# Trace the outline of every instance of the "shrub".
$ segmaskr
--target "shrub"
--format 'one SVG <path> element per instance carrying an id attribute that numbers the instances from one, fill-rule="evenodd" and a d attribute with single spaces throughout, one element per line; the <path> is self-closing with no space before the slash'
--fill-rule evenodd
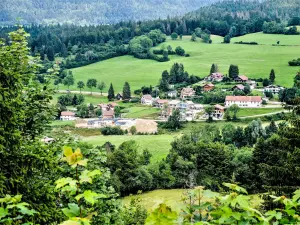
<path id="1" fill-rule="evenodd" d="M 256 42 L 248 42 L 240 41 L 238 42 L 233 42 L 236 44 L 243 44 L 254 45 L 258 45 L 258 43 Z"/>
<path id="2" fill-rule="evenodd" d="M 124 135 L 124 131 L 119 127 L 103 127 L 105 128 L 101 128 L 100 130 L 102 134 L 106 136 L 107 135 Z"/>

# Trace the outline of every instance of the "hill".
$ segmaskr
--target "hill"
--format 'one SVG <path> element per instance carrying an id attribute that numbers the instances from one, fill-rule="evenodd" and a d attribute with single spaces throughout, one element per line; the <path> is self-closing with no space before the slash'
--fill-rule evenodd
<path id="1" fill-rule="evenodd" d="M 2 0 L 0 11 L 0 24 L 16 24 L 16 18 L 22 18 L 23 22 L 27 24 L 34 23 L 44 23 L 48 24 L 53 23 L 73 23 L 78 25 L 93 24 L 102 24 L 113 23 L 126 20 L 139 20 L 163 18 L 167 18 L 168 15 L 173 16 L 182 15 L 187 12 L 194 10 L 204 5 L 214 2 L 215 0 L 167 0 L 163 1 L 153 0 L 116 0 L 112 1 L 108 0 L 84 0 L 80 1 L 76 0 L 21 0 Z"/>
<path id="2" fill-rule="evenodd" d="M 158 48 L 164 46 L 171 45 L 173 49 L 180 45 L 188 53 L 192 56 L 186 57 L 171 56 L 169 62 L 160 63 L 152 60 L 143 60 L 134 58 L 131 56 L 122 56 L 78 68 L 72 70 L 76 80 L 80 80 L 87 81 L 88 78 L 95 78 L 104 81 L 108 84 L 112 82 L 116 91 L 121 91 L 125 80 L 130 83 L 132 91 L 138 89 L 144 85 L 157 85 L 163 70 L 169 70 L 172 64 L 176 62 L 183 63 L 188 73 L 203 77 L 208 75 L 212 63 L 217 63 L 222 73 L 227 74 L 230 63 L 238 65 L 241 73 L 253 78 L 267 78 L 272 68 L 276 71 L 276 83 L 285 86 L 291 86 L 298 68 L 288 66 L 288 61 L 294 58 L 297 58 L 300 51 L 300 46 L 271 46 L 277 42 L 279 39 L 283 45 L 294 45 L 299 41 L 299 36 L 274 35 L 258 33 L 243 36 L 236 39 L 232 39 L 232 43 L 236 40 L 245 40 L 258 41 L 267 45 L 256 45 L 220 44 L 223 38 L 219 36 L 212 36 L 213 44 L 205 44 L 199 39 L 195 42 L 190 42 L 190 36 L 184 36 L 182 40 L 172 41 L 169 37 L 166 43 L 161 44 Z"/>

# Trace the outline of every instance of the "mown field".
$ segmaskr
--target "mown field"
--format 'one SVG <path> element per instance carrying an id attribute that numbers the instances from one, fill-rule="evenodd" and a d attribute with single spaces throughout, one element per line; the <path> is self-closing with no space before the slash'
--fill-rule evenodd
<path id="1" fill-rule="evenodd" d="M 205 44 L 199 39 L 195 42 L 191 42 L 189 36 L 183 37 L 183 40 L 172 41 L 169 37 L 167 41 L 156 48 L 170 45 L 174 48 L 181 45 L 191 57 L 187 57 L 171 56 L 171 61 L 162 63 L 151 60 L 146 60 L 136 59 L 131 56 L 123 56 L 107 60 L 79 68 L 73 69 L 76 81 L 80 80 L 87 81 L 88 78 L 95 78 L 99 81 L 104 81 L 106 84 L 113 83 L 116 92 L 121 91 L 125 81 L 130 83 L 132 91 L 139 88 L 144 85 L 157 85 L 163 70 L 169 70 L 172 64 L 176 62 L 183 63 L 188 73 L 203 77 L 207 76 L 212 63 L 218 63 L 221 72 L 227 74 L 230 63 L 239 65 L 240 73 L 248 76 L 251 78 L 268 78 L 271 68 L 275 69 L 276 75 L 276 83 L 285 86 L 291 86 L 295 75 L 299 68 L 288 66 L 288 61 L 299 57 L 300 48 L 300 35 L 272 35 L 259 33 L 255 33 L 232 39 L 232 44 L 221 44 L 223 38 L 219 36 L 212 36 L 213 44 Z M 256 41 L 265 45 L 243 45 L 233 44 L 233 42 L 242 40 L 245 41 Z M 281 45 L 292 45 L 290 46 L 271 46 L 279 40 Z M 76 90 L 76 85 L 70 88 Z M 299 46 L 291 46 L 299 44 Z M 89 91 L 87 87 L 85 90 Z"/>
<path id="2" fill-rule="evenodd" d="M 281 108 L 242 108 L 237 114 L 238 117 L 240 117 L 253 116 L 258 115 L 272 113 L 278 113 L 283 111 L 283 109 Z"/>
<path id="3" fill-rule="evenodd" d="M 102 145 L 107 142 L 111 142 L 113 144 L 117 147 L 124 142 L 132 140 L 136 141 L 139 146 L 139 150 L 141 153 L 144 149 L 148 149 L 151 153 L 152 157 L 151 161 L 154 162 L 158 161 L 166 157 L 171 147 L 170 144 L 178 135 L 179 134 L 165 134 L 163 135 L 138 135 L 130 136 L 132 135 L 112 136 L 102 136 L 102 135 L 83 138 L 83 141 L 85 141 L 94 145 Z"/>
<path id="4" fill-rule="evenodd" d="M 183 197 L 185 197 L 189 190 L 187 189 L 170 189 L 168 190 L 156 190 L 144 193 L 137 195 L 133 195 L 126 197 L 125 196 L 122 200 L 123 204 L 129 204 L 130 200 L 133 198 L 140 197 L 141 199 L 141 204 L 150 212 L 157 208 L 159 204 L 164 203 L 169 206 L 175 211 L 179 213 L 184 206 L 184 204 L 182 200 Z M 260 204 L 262 200 L 260 196 L 258 195 L 251 195 L 251 202 L 253 207 L 257 207 Z"/>

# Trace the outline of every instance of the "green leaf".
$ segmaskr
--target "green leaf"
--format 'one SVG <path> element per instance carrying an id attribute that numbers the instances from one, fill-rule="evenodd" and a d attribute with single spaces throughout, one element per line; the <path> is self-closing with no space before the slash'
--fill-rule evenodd
<path id="1" fill-rule="evenodd" d="M 81 225 L 81 222 L 77 220 L 67 220 L 69 221 L 65 221 L 59 225 Z"/>
<path id="2" fill-rule="evenodd" d="M 299 189 L 295 191 L 294 194 L 293 198 L 292 199 L 293 201 L 297 201 L 300 197 L 300 189 Z"/>
<path id="3" fill-rule="evenodd" d="M 77 201 L 81 199 L 82 198 L 84 198 L 86 202 L 92 204 L 92 205 L 98 200 L 96 199 L 102 198 L 106 198 L 107 196 L 103 194 L 99 194 L 95 192 L 90 191 L 92 190 L 87 190 L 82 194 L 80 194 L 75 197 L 75 198 Z"/>
<path id="4" fill-rule="evenodd" d="M 230 189 L 241 193 L 248 194 L 248 192 L 246 191 L 247 190 L 235 184 L 228 183 L 224 183 L 222 184 Z"/>
<path id="5" fill-rule="evenodd" d="M 63 149 L 63 154 L 67 157 L 71 156 L 73 153 L 72 148 L 67 146 L 64 146 Z"/>
<path id="6" fill-rule="evenodd" d="M 7 216 L 8 215 L 9 215 L 8 209 L 7 209 L 0 207 L 0 219 L 1 219 Z"/>
<path id="7" fill-rule="evenodd" d="M 61 188 L 62 187 L 63 187 L 68 184 L 69 186 L 77 188 L 76 187 L 76 180 L 73 179 L 69 177 L 65 178 L 62 178 L 58 180 L 55 182 L 56 186 L 56 190 Z"/>
<path id="8" fill-rule="evenodd" d="M 89 170 L 84 170 L 81 174 L 79 178 L 80 178 L 80 183 L 89 182 L 87 183 L 92 183 L 92 177 L 96 176 L 97 175 L 101 175 L 101 171 L 99 170 L 87 171 Z"/>
<path id="9" fill-rule="evenodd" d="M 62 209 L 63 212 L 67 217 L 72 218 L 70 217 L 75 217 L 79 216 L 80 212 L 80 209 L 78 205 L 74 203 L 69 203 L 68 206 L 68 208 L 66 208 Z"/>

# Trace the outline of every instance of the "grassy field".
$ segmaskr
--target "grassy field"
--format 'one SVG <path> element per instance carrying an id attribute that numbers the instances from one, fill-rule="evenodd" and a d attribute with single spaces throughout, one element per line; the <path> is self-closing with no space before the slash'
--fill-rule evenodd
<path id="1" fill-rule="evenodd" d="M 240 110 L 237 115 L 238 117 L 251 116 L 263 114 L 279 112 L 283 111 L 283 109 L 281 108 L 244 108 L 240 109 Z"/>
<path id="2" fill-rule="evenodd" d="M 258 33 L 248 34 L 244 36 L 232 38 L 231 41 L 231 43 L 242 41 L 247 42 L 257 42 L 258 44 L 267 45 L 277 44 L 277 41 L 280 41 L 280 45 L 296 45 L 300 46 L 300 35 L 291 35 L 271 34 L 264 34 L 261 32 Z"/>
<path id="3" fill-rule="evenodd" d="M 216 36 L 212 36 L 213 44 L 205 44 L 199 39 L 195 42 L 191 42 L 189 36 L 183 37 L 183 39 L 174 41 L 169 38 L 166 42 L 156 48 L 170 45 L 174 48 L 181 45 L 191 57 L 170 56 L 171 61 L 162 63 L 151 60 L 143 60 L 134 58 L 131 56 L 126 56 L 118 57 L 75 69 L 73 71 L 76 81 L 82 80 L 86 82 L 88 78 L 95 78 L 99 81 L 104 81 L 108 86 L 112 82 L 116 93 L 121 91 L 125 81 L 130 83 L 132 91 L 139 88 L 144 85 L 157 85 L 163 70 L 169 70 L 172 64 L 176 62 L 183 63 L 188 73 L 203 77 L 207 76 L 212 63 L 217 63 L 221 72 L 227 74 L 230 63 L 239 65 L 240 73 L 248 76 L 251 78 L 268 77 L 272 67 L 276 73 L 276 83 L 286 86 L 292 86 L 292 79 L 299 68 L 288 66 L 288 61 L 299 57 L 300 47 L 300 36 L 296 35 L 273 35 L 258 33 L 254 34 L 249 34 L 242 37 L 233 38 L 232 42 L 241 40 L 248 41 L 257 41 L 265 45 L 259 45 L 255 46 L 249 45 L 225 44 L 220 44 L 222 37 Z M 293 45 L 299 44 L 299 46 L 270 46 L 280 39 L 280 44 Z M 74 85 L 71 89 L 77 89 Z"/>
<path id="4" fill-rule="evenodd" d="M 84 138 L 83 141 L 85 141 L 94 145 L 102 145 L 106 142 L 110 142 L 118 147 L 121 144 L 126 141 L 132 140 L 136 141 L 140 148 L 139 149 L 142 153 L 142 150 L 147 148 L 151 153 L 152 155 L 152 160 L 150 161 L 154 162 L 158 161 L 166 157 L 171 147 L 170 144 L 178 134 L 167 134 L 165 135 L 140 135 L 130 136 L 126 135 L 122 136 L 96 136 Z"/>
<path id="5" fill-rule="evenodd" d="M 156 119 L 158 116 L 158 112 L 160 112 L 160 109 L 151 107 L 143 106 L 139 105 L 137 106 L 133 106 L 126 109 L 130 112 L 124 114 L 125 117 L 130 118 L 141 118 L 152 119 Z M 126 108 L 126 105 L 125 106 Z"/>
<path id="6" fill-rule="evenodd" d="M 156 190 L 145 193 L 143 193 L 139 195 L 134 195 L 126 197 L 125 196 L 122 200 L 123 204 L 127 204 L 129 203 L 131 198 L 139 196 L 142 200 L 141 203 L 148 211 L 152 211 L 157 208 L 159 204 L 164 203 L 169 206 L 175 211 L 180 212 L 180 211 L 184 205 L 182 201 L 182 197 L 184 197 L 184 193 L 188 191 L 189 190 L 183 189 L 170 189 L 168 190 Z M 259 195 L 251 195 L 251 202 L 253 207 L 258 207 L 258 206 L 261 202 L 262 201 Z"/>

